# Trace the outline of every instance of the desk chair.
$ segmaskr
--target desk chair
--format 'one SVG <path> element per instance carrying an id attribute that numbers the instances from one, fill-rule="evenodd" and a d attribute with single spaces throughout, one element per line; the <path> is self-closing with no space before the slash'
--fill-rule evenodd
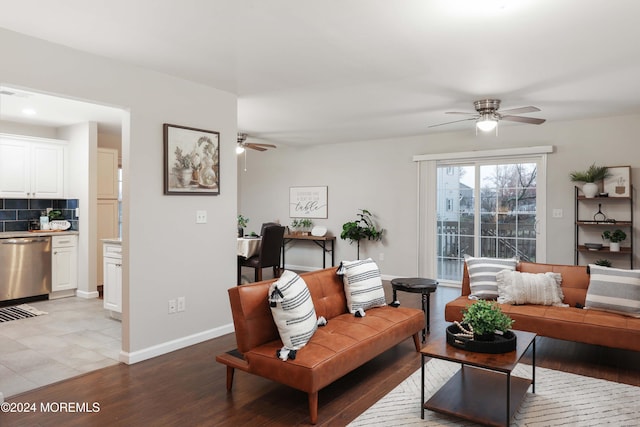
<path id="1" fill-rule="evenodd" d="M 274 277 L 279 277 L 280 273 L 280 260 L 285 228 L 279 225 L 269 226 L 263 228 L 261 245 L 258 254 L 247 259 L 238 256 L 238 264 L 237 269 L 238 273 L 237 282 L 239 286 L 241 283 L 241 271 L 243 266 L 250 267 L 255 269 L 255 277 L 254 282 L 262 281 L 262 269 L 268 267 L 273 267 Z"/>

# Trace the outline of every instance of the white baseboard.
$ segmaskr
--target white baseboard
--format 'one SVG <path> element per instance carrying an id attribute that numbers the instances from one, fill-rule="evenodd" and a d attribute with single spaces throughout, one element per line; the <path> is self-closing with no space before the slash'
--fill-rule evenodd
<path id="1" fill-rule="evenodd" d="M 100 297 L 98 291 L 90 291 L 76 290 L 76 296 L 86 299 L 92 299 Z"/>
<path id="2" fill-rule="evenodd" d="M 234 332 L 234 328 L 232 323 L 217 328 L 211 329 L 163 343 L 133 352 L 120 351 L 119 360 L 126 364 L 133 364 L 177 350 Z"/>

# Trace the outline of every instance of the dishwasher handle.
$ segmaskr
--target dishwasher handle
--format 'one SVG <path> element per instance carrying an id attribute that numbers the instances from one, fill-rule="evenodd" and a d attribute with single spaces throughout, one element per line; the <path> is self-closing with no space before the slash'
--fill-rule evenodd
<path id="1" fill-rule="evenodd" d="M 0 239 L 3 245 L 4 244 L 14 244 L 12 245 L 28 244 L 46 242 L 48 242 L 48 238 L 21 238 L 19 239 L 13 238 L 9 239 Z"/>

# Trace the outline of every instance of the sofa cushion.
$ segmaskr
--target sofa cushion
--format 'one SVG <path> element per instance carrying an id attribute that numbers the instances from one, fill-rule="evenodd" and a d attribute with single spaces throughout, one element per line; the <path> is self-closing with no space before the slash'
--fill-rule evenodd
<path id="1" fill-rule="evenodd" d="M 563 296 L 561 288 L 562 278 L 561 274 L 549 272 L 543 273 L 524 273 L 516 271 L 502 270 L 496 276 L 499 296 L 497 301 L 503 304 L 532 304 L 562 306 L 566 306 L 563 302 Z"/>
<path id="2" fill-rule="evenodd" d="M 304 280 L 297 273 L 285 270 L 279 279 L 271 284 L 269 291 L 269 300 L 272 314 L 285 350 L 297 350 L 301 348 L 311 339 L 317 328 L 317 320 L 313 302 L 308 288 Z"/>
<path id="3" fill-rule="evenodd" d="M 594 264 L 589 264 L 590 280 L 587 292 L 585 308 L 607 311 L 634 317 L 640 317 L 640 270 L 628 270 L 598 266 Z"/>
<path id="4" fill-rule="evenodd" d="M 384 291 L 380 273 L 377 264 L 370 258 L 365 260 L 347 261 L 342 262 L 338 273 L 343 275 L 344 288 L 347 302 L 347 307 L 350 313 L 354 314 L 358 312 L 361 314 L 365 310 L 375 307 L 380 307 L 386 305 Z"/>
<path id="5" fill-rule="evenodd" d="M 470 280 L 470 287 L 471 293 L 469 296 L 470 299 L 496 299 L 498 296 L 498 288 L 496 278 L 497 273 L 503 270 L 515 271 L 518 260 L 515 258 L 510 258 L 506 259 L 481 257 L 477 258 L 466 255 L 465 260 Z"/>

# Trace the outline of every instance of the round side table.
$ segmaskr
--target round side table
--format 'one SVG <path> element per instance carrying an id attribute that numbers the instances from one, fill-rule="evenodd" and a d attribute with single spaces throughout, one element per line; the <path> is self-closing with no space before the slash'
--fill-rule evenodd
<path id="1" fill-rule="evenodd" d="M 401 291 L 413 293 L 418 293 L 422 294 L 422 309 L 425 314 L 425 321 L 426 327 L 422 333 L 422 342 L 425 342 L 426 338 L 426 333 L 430 333 L 430 294 L 436 291 L 438 283 L 436 280 L 424 278 L 396 278 L 391 280 L 393 295 L 393 300 L 392 305 L 399 306 L 400 304 L 397 298 L 397 291 Z"/>

